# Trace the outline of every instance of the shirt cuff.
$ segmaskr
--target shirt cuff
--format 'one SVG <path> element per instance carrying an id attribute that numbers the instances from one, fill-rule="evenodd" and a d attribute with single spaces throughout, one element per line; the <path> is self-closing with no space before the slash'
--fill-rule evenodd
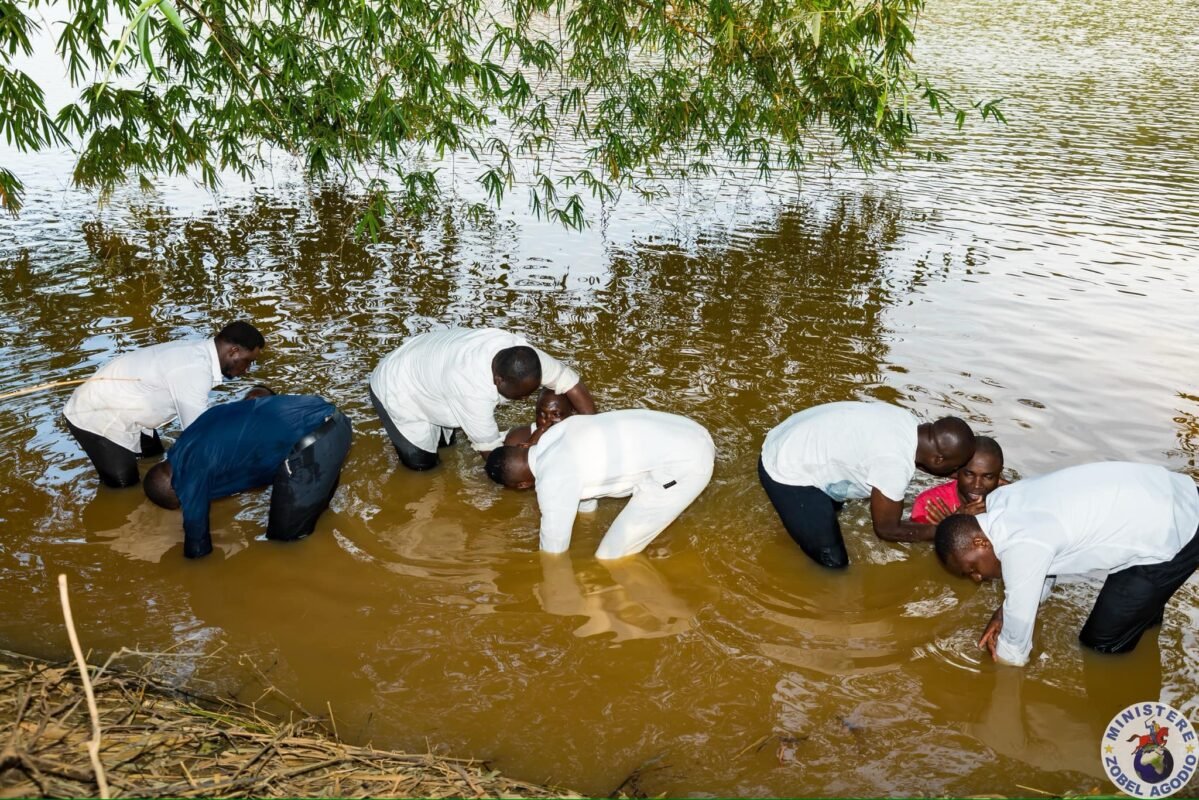
<path id="1" fill-rule="evenodd" d="M 500 434 L 497 438 L 484 442 L 472 442 L 472 448 L 479 452 L 490 452 L 504 445 L 504 441 L 506 432 Z"/>
<path id="2" fill-rule="evenodd" d="M 996 650 L 996 659 L 1002 663 L 1012 666 L 1020 667 L 1026 665 L 1029 659 L 1028 651 L 1022 652 L 1018 649 L 1005 641 L 1001 635 L 997 643 Z"/>

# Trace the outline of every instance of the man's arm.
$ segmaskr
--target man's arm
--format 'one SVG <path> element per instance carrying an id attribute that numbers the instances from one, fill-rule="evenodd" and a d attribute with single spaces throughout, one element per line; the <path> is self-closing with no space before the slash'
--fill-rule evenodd
<path id="1" fill-rule="evenodd" d="M 871 515 L 874 533 L 882 540 L 902 542 L 931 541 L 935 536 L 935 525 L 915 523 L 902 520 L 903 502 L 890 499 L 877 488 L 872 488 L 870 503 Z"/>
<path id="2" fill-rule="evenodd" d="M 562 553 L 568 551 L 580 499 L 580 490 L 573 480 L 555 476 L 548 469 L 549 474 L 543 479 L 538 480 L 536 490 L 540 514 L 540 550 L 550 553 Z"/>
<path id="3" fill-rule="evenodd" d="M 184 556 L 191 559 L 203 557 L 212 552 L 213 548 L 210 535 L 209 502 L 205 486 L 195 486 L 194 485 L 175 486 L 183 514 L 184 540 Z"/>
<path id="4" fill-rule="evenodd" d="M 1002 619 L 1001 629 L 995 638 L 993 656 L 994 660 L 1014 666 L 1026 665 L 1031 650 L 1036 618 L 1040 603 L 1048 593 L 1046 589 L 1054 552 L 1049 546 L 1026 541 L 1008 549 L 1002 562 L 1004 585 L 1004 601 L 1000 615 Z"/>
<path id="5" fill-rule="evenodd" d="M 591 415 L 596 413 L 596 409 L 594 400 L 588 388 L 582 380 L 579 380 L 574 387 L 565 392 L 565 396 L 569 399 L 578 414 L 585 415 Z"/>
<path id="6" fill-rule="evenodd" d="M 494 399 L 483 399 L 470 396 L 460 396 L 448 400 L 447 404 L 452 416 L 472 443 L 472 447 L 484 457 L 491 451 L 504 444 L 504 438 L 499 429 L 494 417 L 495 405 Z"/>

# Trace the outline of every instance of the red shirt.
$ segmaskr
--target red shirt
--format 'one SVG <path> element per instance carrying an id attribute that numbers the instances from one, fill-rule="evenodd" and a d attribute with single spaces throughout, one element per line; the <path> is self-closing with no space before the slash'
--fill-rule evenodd
<path id="1" fill-rule="evenodd" d="M 931 523 L 927 511 L 930 501 L 937 499 L 944 501 L 951 512 L 955 510 L 961 506 L 961 500 L 958 494 L 956 479 L 927 490 L 918 495 L 913 504 L 911 515 L 911 521 L 915 523 Z"/>

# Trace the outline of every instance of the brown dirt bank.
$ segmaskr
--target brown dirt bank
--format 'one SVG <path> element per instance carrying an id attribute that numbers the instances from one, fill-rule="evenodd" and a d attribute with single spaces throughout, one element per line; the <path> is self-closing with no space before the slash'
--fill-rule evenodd
<path id="1" fill-rule="evenodd" d="M 335 720 L 297 714 L 285 719 L 237 702 L 195 696 L 156 679 L 152 671 L 89 667 L 101 731 L 100 759 L 112 797 L 382 797 L 580 797 L 565 790 L 512 780 L 489 768 L 486 762 L 379 750 L 346 744 L 337 737 Z M 0 650 L 0 797 L 96 797 L 100 791 L 87 748 L 93 728 L 80 674 L 74 663 L 52 663 Z"/>

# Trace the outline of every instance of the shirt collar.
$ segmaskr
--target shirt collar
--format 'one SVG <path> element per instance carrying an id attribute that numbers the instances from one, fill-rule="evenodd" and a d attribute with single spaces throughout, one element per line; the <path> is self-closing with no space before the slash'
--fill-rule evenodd
<path id="1" fill-rule="evenodd" d="M 215 338 L 207 340 L 207 351 L 211 359 L 212 365 L 212 378 L 214 386 L 222 383 L 225 379 L 221 371 L 219 357 L 215 342 Z"/>

